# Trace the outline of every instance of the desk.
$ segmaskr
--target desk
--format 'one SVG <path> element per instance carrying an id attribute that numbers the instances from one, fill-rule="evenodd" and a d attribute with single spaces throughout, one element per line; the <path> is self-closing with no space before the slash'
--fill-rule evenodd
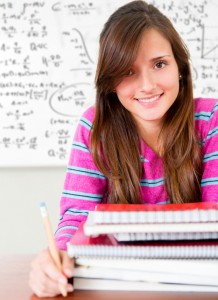
<path id="1" fill-rule="evenodd" d="M 32 294 L 31 290 L 28 286 L 28 279 L 29 269 L 30 263 L 34 256 L 26 255 L 15 255 L 11 256 L 7 255 L 0 255 L 0 300 L 39 300 L 39 298 Z M 132 292 L 102 291 L 75 291 L 74 293 L 70 294 L 66 298 L 62 298 L 61 296 L 53 298 L 42 298 L 45 300 L 61 300 L 65 299 L 78 300 L 115 300 L 119 299 L 132 300 L 213 300 L 218 299 L 218 293 L 196 293 L 156 292 Z"/>

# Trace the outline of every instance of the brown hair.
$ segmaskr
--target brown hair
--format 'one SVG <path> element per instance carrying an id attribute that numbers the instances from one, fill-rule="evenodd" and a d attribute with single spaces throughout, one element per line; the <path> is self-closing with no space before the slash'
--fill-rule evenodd
<path id="1" fill-rule="evenodd" d="M 184 43 L 168 18 L 161 13 L 157 8 L 143 1 L 133 1 L 117 9 L 108 19 L 100 35 L 100 43 L 99 56 L 96 74 L 96 110 L 91 139 L 91 148 L 94 161 L 96 165 L 108 179 L 110 196 L 109 201 L 116 203 L 141 203 L 141 188 L 140 181 L 142 177 L 142 164 L 140 160 L 140 140 L 135 123 L 131 115 L 122 105 L 113 90 L 136 59 L 137 52 L 143 33 L 147 30 L 153 28 L 162 34 L 170 43 L 181 76 L 179 92 L 177 98 L 164 117 L 164 123 L 160 135 L 163 147 L 163 163 L 166 189 L 171 202 L 178 203 L 200 201 L 201 152 L 194 128 L 194 111 L 193 90 L 189 60 L 189 53 Z"/>

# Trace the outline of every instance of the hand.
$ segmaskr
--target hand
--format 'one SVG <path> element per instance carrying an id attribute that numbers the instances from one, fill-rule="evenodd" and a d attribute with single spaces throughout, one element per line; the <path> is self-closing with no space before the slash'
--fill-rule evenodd
<path id="1" fill-rule="evenodd" d="M 63 285 L 68 293 L 73 291 L 73 286 L 67 282 L 69 277 L 70 279 L 73 275 L 74 260 L 70 259 L 65 251 L 60 251 L 59 253 L 61 258 L 62 264 L 62 273 L 58 271 L 51 257 L 48 248 L 39 253 L 36 257 L 31 264 L 31 269 L 29 277 L 29 284 L 34 293 L 39 297 L 54 297 L 60 294 L 59 285 Z"/>

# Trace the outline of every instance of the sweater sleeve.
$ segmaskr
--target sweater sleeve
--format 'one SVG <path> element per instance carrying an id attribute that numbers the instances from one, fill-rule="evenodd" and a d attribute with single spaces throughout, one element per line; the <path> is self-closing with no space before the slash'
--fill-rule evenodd
<path id="1" fill-rule="evenodd" d="M 201 182 L 202 196 L 202 201 L 214 201 L 218 202 L 218 102 L 216 102 L 212 109 L 210 115 L 208 115 L 208 120 L 205 126 L 205 134 L 202 147 L 203 153 L 203 174 Z"/>
<path id="2" fill-rule="evenodd" d="M 86 219 L 89 211 L 94 210 L 96 204 L 103 201 L 106 191 L 107 182 L 105 177 L 96 167 L 91 156 L 89 144 L 92 123 L 94 116 L 94 107 L 90 107 L 82 116 L 77 127 L 73 141 L 68 165 L 62 194 L 60 202 L 60 220 L 55 235 L 56 243 L 59 250 L 66 250 L 66 244 L 71 238 L 77 229 L 80 223 Z"/>

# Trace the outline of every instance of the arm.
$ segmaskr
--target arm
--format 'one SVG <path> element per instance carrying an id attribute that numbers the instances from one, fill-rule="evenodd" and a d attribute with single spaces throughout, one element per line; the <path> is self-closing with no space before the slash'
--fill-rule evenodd
<path id="1" fill-rule="evenodd" d="M 94 108 L 89 108 L 83 115 L 78 125 L 72 145 L 69 162 L 67 169 L 63 192 L 60 203 L 60 221 L 55 236 L 57 245 L 60 250 L 66 250 L 66 244 L 71 238 L 74 233 L 77 229 L 80 223 L 86 219 L 89 211 L 94 209 L 97 203 L 103 202 L 105 196 L 107 183 L 104 175 L 98 171 L 92 159 L 89 144 L 92 123 L 94 116 Z"/>
<path id="2" fill-rule="evenodd" d="M 202 201 L 213 201 L 218 202 L 218 102 L 215 103 L 211 111 L 208 115 L 208 120 L 204 122 L 204 128 L 203 133 L 204 133 L 202 146 L 203 162 L 203 171 L 201 183 L 202 195 Z M 210 99 L 205 99 L 208 100 Z"/>
<path id="3" fill-rule="evenodd" d="M 93 108 L 86 111 L 80 121 L 75 134 L 71 150 L 70 157 L 65 180 L 64 187 L 60 203 L 60 221 L 55 236 L 56 242 L 62 262 L 62 272 L 59 272 L 55 266 L 48 250 L 44 250 L 38 254 L 32 263 L 29 279 L 30 286 L 37 296 L 42 297 L 53 297 L 61 293 L 57 285 L 63 284 L 68 292 L 73 291 L 73 286 L 67 282 L 67 278 L 73 277 L 73 260 L 69 258 L 66 251 L 61 251 L 66 249 L 66 244 L 70 239 L 79 226 L 80 222 L 86 219 L 89 211 L 94 209 L 96 204 L 102 202 L 105 196 L 106 189 L 107 185 L 105 177 L 98 171 L 92 159 L 89 147 L 89 138 L 91 130 L 92 121 L 94 116 L 94 110 Z"/>

